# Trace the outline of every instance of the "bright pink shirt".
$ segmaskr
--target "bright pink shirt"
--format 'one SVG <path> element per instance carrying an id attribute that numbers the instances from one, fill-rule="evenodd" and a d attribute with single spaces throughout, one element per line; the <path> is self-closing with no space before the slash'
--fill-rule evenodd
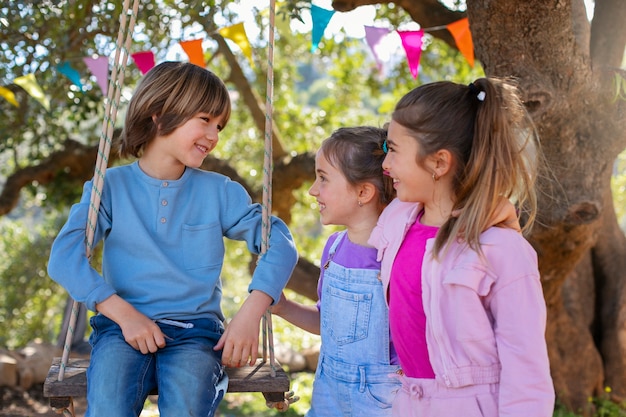
<path id="1" fill-rule="evenodd" d="M 420 213 L 416 222 L 410 227 L 401 245 L 392 267 L 389 291 L 389 305 L 390 329 L 395 348 L 403 371 L 407 376 L 415 378 L 436 378 L 429 359 L 426 341 L 426 318 L 423 306 L 421 278 L 422 264 L 426 247 L 426 241 L 436 235 L 438 228 L 421 224 L 419 220 L 422 213 Z"/>

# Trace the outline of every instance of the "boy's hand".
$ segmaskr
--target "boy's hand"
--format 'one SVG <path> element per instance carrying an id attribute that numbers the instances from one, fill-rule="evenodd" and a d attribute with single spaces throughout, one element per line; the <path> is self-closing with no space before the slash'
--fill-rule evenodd
<path id="1" fill-rule="evenodd" d="M 113 295 L 96 306 L 98 311 L 118 324 L 121 329 L 126 342 L 135 349 L 140 351 L 142 354 L 153 353 L 166 345 L 164 335 L 157 324 L 146 316 L 138 311 L 130 304 L 117 295 Z"/>
<path id="2" fill-rule="evenodd" d="M 260 291 L 255 290 L 251 293 L 227 327 L 224 333 L 214 348 L 214 350 L 218 350 L 223 349 L 222 354 L 222 362 L 223 366 L 238 367 L 248 364 L 255 365 L 258 356 L 259 334 L 260 320 L 272 301 L 271 297 Z"/>

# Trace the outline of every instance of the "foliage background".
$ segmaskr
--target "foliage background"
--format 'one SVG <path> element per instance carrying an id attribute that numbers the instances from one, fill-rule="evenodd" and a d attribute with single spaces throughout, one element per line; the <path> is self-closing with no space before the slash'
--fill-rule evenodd
<path id="1" fill-rule="evenodd" d="M 333 38 L 325 38 L 315 54 L 310 54 L 310 34 L 294 32 L 290 36 L 277 38 L 275 70 L 275 119 L 293 155 L 315 150 L 326 136 L 338 126 L 365 124 L 381 125 L 387 120 L 393 105 L 402 94 L 417 84 L 442 79 L 466 83 L 484 74 L 479 65 L 472 70 L 458 53 L 442 42 L 429 37 L 421 61 L 419 80 L 413 80 L 404 61 L 400 60 L 383 75 L 379 74 L 363 40 L 350 38 L 341 32 Z M 59 187 L 42 189 L 35 184 L 23 190 L 19 207 L 0 219 L 0 345 L 14 350 L 37 338 L 55 343 L 66 296 L 63 290 L 48 278 L 45 268 L 51 242 L 67 215 L 66 201 L 77 200 L 80 189 Z M 18 165 L 27 163 L 26 158 L 32 152 L 45 156 L 57 148 L 57 141 L 68 137 L 88 144 L 100 127 L 102 111 L 97 90 L 93 88 L 82 93 L 72 91 L 63 95 L 65 102 L 50 114 L 39 120 L 32 113 L 23 116 L 30 119 L 19 140 L 0 135 L 0 151 L 12 149 L 12 156 L 1 156 L 0 175 L 8 175 Z M 246 107 L 233 95 L 234 113 L 214 153 L 219 158 L 228 160 L 247 181 L 258 186 L 263 158 L 261 133 L 256 130 Z M 326 238 L 334 229 L 320 227 L 314 200 L 306 194 L 310 184 L 296 191 L 297 201 L 293 208 L 291 225 L 301 256 L 314 260 L 318 258 Z M 246 267 L 250 258 L 242 244 L 229 242 L 223 278 L 225 284 L 224 309 L 231 316 L 243 300 L 250 275 Z M 297 351 L 317 345 L 320 339 L 275 318 L 275 339 Z M 626 227 L 625 207 L 626 203 L 626 157 L 622 155 L 616 162 L 613 186 L 616 207 L 622 228 Z M 308 406 L 313 375 L 294 375 L 292 385 L 301 401 L 293 405 L 288 415 L 303 415 Z M 377 15 L 396 28 L 412 23 L 412 19 L 398 7 L 377 5 Z M 246 75 L 257 91 L 265 91 L 265 66 L 247 67 L 245 58 L 239 56 Z M 259 412 L 260 395 L 250 395 L 258 401 L 234 400 L 238 415 L 254 415 Z M 20 50 L 5 55 L 0 65 L 0 76 L 7 80 L 10 67 L 25 64 L 19 62 Z M 259 38 L 253 41 L 255 62 L 263 62 L 266 46 L 265 34 L 261 32 Z M 155 8 L 153 19 L 162 19 L 162 24 L 152 26 L 160 29 L 161 46 L 165 49 L 168 19 Z M 237 22 L 237 14 L 228 10 L 228 2 L 224 2 L 222 17 L 226 24 Z M 136 69 L 129 66 L 127 100 L 139 75 Z M 42 60 L 37 68 L 33 62 L 30 69 L 54 74 L 52 63 Z M 208 66 L 213 69 L 227 65 L 219 55 Z M 265 28 L 265 17 L 261 10 L 257 15 L 259 27 Z M 98 41 L 103 45 L 101 53 L 111 49 L 105 36 Z M 308 304 L 312 302 L 291 292 L 287 295 Z M 60 29 L 54 40 L 60 44 L 65 41 Z M 138 45 L 150 46 L 150 40 L 139 40 Z M 225 402 L 222 412 L 227 415 L 230 404 Z M 55 44 L 47 45 L 50 58 Z M 118 126 L 123 118 L 123 107 L 118 118 Z M 175 9 L 177 2 L 164 2 Z M 4 118 L 1 124 L 16 121 Z M 32 16 L 43 21 L 50 17 Z M 298 57 L 296 65 L 290 57 Z"/>

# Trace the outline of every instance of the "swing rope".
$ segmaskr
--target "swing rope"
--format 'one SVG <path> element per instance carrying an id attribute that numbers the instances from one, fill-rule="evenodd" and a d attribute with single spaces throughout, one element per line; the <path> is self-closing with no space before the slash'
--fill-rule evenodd
<path id="1" fill-rule="evenodd" d="M 273 128 L 272 124 L 273 104 L 273 84 L 274 74 L 273 70 L 274 58 L 274 46 L 275 0 L 270 0 L 270 17 L 268 51 L 267 71 L 265 132 L 263 178 L 262 219 L 263 231 L 261 245 L 261 257 L 266 252 L 269 246 L 269 240 L 271 224 L 272 186 L 273 158 L 272 134 Z M 273 329 L 271 315 L 269 308 L 263 316 L 263 360 L 267 361 L 267 346 L 269 346 L 270 370 L 272 378 L 276 376 L 275 362 L 273 340 Z"/>
<path id="2" fill-rule="evenodd" d="M 128 23 L 129 5 L 129 0 L 125 0 L 120 18 L 120 27 L 117 39 L 114 66 L 108 88 L 105 111 L 96 163 L 92 189 L 86 234 L 86 257 L 91 260 L 93 243 L 104 179 L 112 142 L 112 137 L 124 79 L 124 71 L 128 58 L 133 32 L 138 10 L 139 0 L 133 0 L 132 12 Z M 73 301 L 58 377 L 58 382 L 63 380 L 70 353 L 71 345 L 78 316 L 78 302 Z"/>

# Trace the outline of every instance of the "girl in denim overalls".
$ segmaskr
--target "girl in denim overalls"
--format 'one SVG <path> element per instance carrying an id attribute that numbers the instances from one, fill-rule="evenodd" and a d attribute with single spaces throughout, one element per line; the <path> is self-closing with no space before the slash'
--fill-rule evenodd
<path id="1" fill-rule="evenodd" d="M 326 225 L 343 225 L 347 230 L 331 235 L 322 254 L 322 265 L 318 289 L 319 303 L 315 306 L 305 306 L 282 298 L 272 309 L 273 313 L 308 331 L 321 335 L 321 346 L 309 417 L 334 416 L 390 416 L 393 397 L 400 386 L 396 373 L 399 369 L 389 335 L 388 315 L 380 279 L 380 264 L 376 259 L 377 251 L 366 242 L 382 210 L 393 198 L 393 189 L 388 177 L 384 177 L 381 166 L 384 156 L 382 145 L 386 137 L 385 129 L 370 127 L 338 128 L 322 145 L 316 156 L 316 179 L 309 192 L 319 203 L 321 222 Z"/>

